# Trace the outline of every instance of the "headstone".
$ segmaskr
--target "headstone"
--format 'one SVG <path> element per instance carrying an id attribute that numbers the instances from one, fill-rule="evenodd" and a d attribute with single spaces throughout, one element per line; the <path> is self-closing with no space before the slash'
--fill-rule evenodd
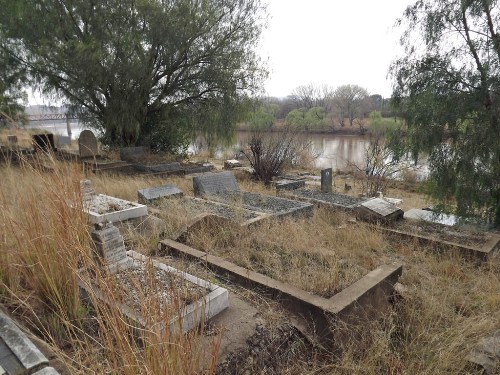
<path id="1" fill-rule="evenodd" d="M 285 179 L 281 180 L 277 180 L 275 185 L 277 190 L 293 190 L 305 187 L 305 180 L 292 180 Z"/>
<path id="2" fill-rule="evenodd" d="M 140 146 L 138 147 L 129 147 L 121 148 L 120 151 L 120 159 L 126 161 L 136 161 L 141 159 L 145 157 L 145 151 L 144 147 Z"/>
<path id="3" fill-rule="evenodd" d="M 242 165 L 238 160 L 234 159 L 229 159 L 224 162 L 224 169 L 230 169 L 238 167 L 241 167 Z"/>
<path id="4" fill-rule="evenodd" d="M 13 144 L 17 144 L 18 143 L 18 139 L 16 135 L 8 135 L 7 138 L 8 142 Z"/>
<path id="5" fill-rule="evenodd" d="M 372 221 L 384 221 L 386 222 L 398 220 L 403 218 L 404 212 L 398 207 L 388 202 L 381 198 L 374 198 L 360 204 L 357 209 L 358 215 L 361 219 Z"/>
<path id="6" fill-rule="evenodd" d="M 333 174 L 332 168 L 329 168 L 321 170 L 321 191 L 324 192 L 332 192 L 332 188 Z"/>
<path id="7" fill-rule="evenodd" d="M 35 151 L 39 149 L 46 152 L 56 150 L 56 148 L 54 142 L 54 138 L 52 133 L 48 133 L 46 134 L 40 134 L 34 135 L 32 136 L 33 144 Z"/>
<path id="8" fill-rule="evenodd" d="M 484 374 L 497 374 L 500 369 L 500 330 L 498 330 L 492 334 L 494 335 L 480 339 L 478 343 L 472 350 L 468 358 L 468 361 L 483 371 Z"/>
<path id="9" fill-rule="evenodd" d="M 112 272 L 120 266 L 129 262 L 131 260 L 127 256 L 123 238 L 120 233 L 119 229 L 110 222 L 103 224 L 105 223 L 96 224 L 95 230 L 91 234 L 94 244 L 95 249 L 100 261 L 106 265 L 111 272 Z"/>
<path id="10" fill-rule="evenodd" d="M 80 188 L 82 196 L 83 201 L 84 203 L 88 202 L 92 200 L 95 194 L 92 188 L 92 184 L 91 180 L 86 179 L 80 181 Z"/>
<path id="11" fill-rule="evenodd" d="M 166 198 L 183 197 L 183 192 L 174 185 L 162 185 L 164 186 L 149 188 L 138 190 L 138 202 L 142 204 L 146 204 L 162 198 Z"/>
<path id="12" fill-rule="evenodd" d="M 81 158 L 94 157 L 98 155 L 98 151 L 97 140 L 93 132 L 89 130 L 83 130 L 80 134 L 78 141 L 79 147 L 79 154 Z"/>
<path id="13" fill-rule="evenodd" d="M 437 214 L 431 211 L 418 209 L 413 208 L 403 214 L 405 219 L 423 220 L 429 222 L 452 226 L 456 224 L 457 220 L 456 216 L 452 215 L 442 214 Z"/>
<path id="14" fill-rule="evenodd" d="M 220 195 L 229 192 L 238 192 L 239 188 L 238 184 L 233 173 L 228 171 L 217 173 L 208 173 L 198 176 L 193 177 L 193 188 L 195 196 L 201 196 Z"/>
<path id="15" fill-rule="evenodd" d="M 71 145 L 71 137 L 69 136 L 65 136 L 59 135 L 57 139 L 58 141 L 58 146 L 69 145 Z"/>

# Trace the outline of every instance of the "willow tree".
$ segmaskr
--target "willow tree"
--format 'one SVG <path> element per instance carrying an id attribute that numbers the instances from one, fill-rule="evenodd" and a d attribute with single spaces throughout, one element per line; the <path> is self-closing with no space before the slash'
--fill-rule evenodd
<path id="1" fill-rule="evenodd" d="M 154 141 L 157 149 L 177 136 L 179 130 L 191 125 L 193 112 L 200 112 L 200 108 L 220 108 L 225 103 L 237 101 L 242 95 L 251 93 L 258 88 L 265 73 L 255 52 L 263 22 L 264 12 L 259 0 L 0 0 L 0 30 L 4 36 L 0 42 L 0 47 L 26 68 L 33 84 L 45 91 L 62 96 L 94 118 L 95 125 L 104 131 L 104 141 L 125 145 L 134 145 L 141 142 Z"/>
<path id="2" fill-rule="evenodd" d="M 394 80 L 394 102 L 402 112 L 407 122 L 411 147 L 415 155 L 422 151 L 429 152 L 430 174 L 429 193 L 441 203 L 441 208 L 454 207 L 460 216 L 477 215 L 500 224 L 500 36 L 498 32 L 500 17 L 500 4 L 494 0 L 420 0 L 407 8 L 399 23 L 407 28 L 401 39 L 406 53 L 392 65 L 391 70 Z"/>

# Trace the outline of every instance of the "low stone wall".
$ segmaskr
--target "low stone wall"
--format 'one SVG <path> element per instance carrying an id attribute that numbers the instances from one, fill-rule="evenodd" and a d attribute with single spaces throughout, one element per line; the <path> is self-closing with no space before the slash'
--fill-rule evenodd
<path id="1" fill-rule="evenodd" d="M 317 335 L 318 340 L 332 347 L 337 347 L 351 338 L 350 332 L 340 328 L 347 327 L 353 323 L 359 324 L 364 321 L 375 319 L 389 307 L 389 298 L 394 290 L 394 285 L 402 274 L 402 264 L 384 265 L 372 271 L 355 283 L 329 299 L 314 295 L 298 288 L 236 265 L 223 259 L 192 248 L 172 240 L 163 240 L 158 245 L 160 253 L 171 254 L 202 262 L 215 272 L 245 287 L 255 289 L 265 293 L 275 300 L 279 301 L 283 306 L 312 324 L 311 331 Z"/>

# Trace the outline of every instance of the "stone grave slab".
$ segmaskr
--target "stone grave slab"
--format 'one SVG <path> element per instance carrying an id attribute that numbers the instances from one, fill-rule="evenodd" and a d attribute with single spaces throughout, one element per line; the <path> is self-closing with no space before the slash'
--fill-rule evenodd
<path id="1" fill-rule="evenodd" d="M 94 157 L 98 155 L 98 149 L 97 140 L 93 132 L 89 130 L 83 130 L 80 134 L 78 141 L 79 149 L 79 154 L 81 158 Z"/>
<path id="2" fill-rule="evenodd" d="M 409 210 L 404 213 L 404 218 L 406 219 L 423 220 L 429 222 L 450 226 L 457 224 L 457 220 L 456 216 L 452 215 L 442 214 L 436 214 L 431 211 L 418 209 L 414 208 Z"/>
<path id="3" fill-rule="evenodd" d="M 241 167 L 242 165 L 240 161 L 235 159 L 229 159 L 224 162 L 224 169 L 232 169 L 237 167 Z"/>
<path id="4" fill-rule="evenodd" d="M 138 191 L 138 202 L 142 204 L 152 203 L 153 202 L 163 198 L 174 198 L 183 196 L 183 192 L 178 188 L 174 185 L 164 185 L 162 186 L 142 189 Z"/>
<path id="5" fill-rule="evenodd" d="M 184 282 L 192 284 L 206 291 L 200 298 L 184 306 L 179 306 L 180 314 L 173 317 L 166 323 L 163 323 L 159 326 L 149 327 L 147 323 L 148 319 L 140 314 L 139 309 L 134 308 L 131 303 L 123 303 L 113 302 L 95 285 L 90 286 L 82 280 L 82 276 L 86 270 L 80 270 L 78 280 L 78 284 L 84 296 L 92 293 L 99 300 L 105 303 L 109 304 L 113 303 L 120 311 L 136 328 L 145 329 L 143 328 L 158 330 L 162 334 L 169 332 L 170 334 L 175 333 L 186 332 L 198 326 L 201 322 L 205 322 L 218 314 L 224 310 L 229 306 L 228 294 L 228 290 L 217 285 L 171 267 L 138 253 L 134 251 L 128 251 L 127 256 L 131 261 L 126 268 L 122 268 L 121 271 L 126 271 L 136 269 L 154 267 L 155 271 L 152 273 L 157 277 L 161 277 L 161 274 L 170 275 L 180 278 Z M 162 292 L 162 302 L 167 306 L 170 301 L 166 300 Z M 181 325 L 178 323 L 181 319 Z M 168 323 L 168 331 L 166 328 Z"/>
<path id="6" fill-rule="evenodd" d="M 362 203 L 367 200 L 364 198 L 358 198 L 347 195 L 331 192 L 323 192 L 319 190 L 311 189 L 297 189 L 292 191 L 280 192 L 280 195 L 290 198 L 312 203 L 318 206 L 321 206 L 333 209 L 338 209 L 346 211 L 350 211 L 354 210 Z"/>
<path id="7" fill-rule="evenodd" d="M 105 224 L 96 224 L 96 229 L 90 234 L 93 240 L 95 253 L 100 263 L 106 267 L 110 273 L 114 273 L 123 268 L 130 267 L 131 259 L 127 257 L 123 236 L 120 233 L 119 229 L 109 222 Z"/>
<path id="8" fill-rule="evenodd" d="M 32 137 L 33 145 L 35 150 L 41 150 L 46 152 L 51 151 L 55 151 L 56 149 L 54 141 L 54 137 L 52 133 L 49 133 L 45 134 L 41 134 L 33 135 Z"/>
<path id="9" fill-rule="evenodd" d="M 230 192 L 239 192 L 239 186 L 233 173 L 228 171 L 217 173 L 206 173 L 202 175 L 193 177 L 193 188 L 195 196 L 214 196 L 224 194 Z"/>
<path id="10" fill-rule="evenodd" d="M 134 161 L 139 160 L 145 157 L 146 156 L 145 149 L 142 145 L 138 147 L 129 147 L 121 148 L 120 151 L 120 159 L 126 161 Z"/>
<path id="11" fill-rule="evenodd" d="M 148 210 L 146 205 L 140 204 L 117 198 L 101 194 L 97 195 L 93 195 L 92 198 L 84 203 L 84 210 L 87 214 L 91 223 L 93 224 L 105 222 L 109 221 L 113 222 L 117 222 L 148 215 Z"/>
<path id="12" fill-rule="evenodd" d="M 303 179 L 297 180 L 284 179 L 276 181 L 275 186 L 277 190 L 293 190 L 305 187 L 305 180 Z"/>
<path id="13" fill-rule="evenodd" d="M 152 165 L 137 165 L 137 168 L 141 171 L 152 173 L 171 172 L 179 171 L 183 169 L 183 168 L 179 162 L 173 162 L 169 163 L 164 163 Z"/>
<path id="14" fill-rule="evenodd" d="M 324 192 L 332 192 L 333 175 L 333 171 L 332 168 L 329 168 L 321 170 L 321 191 Z"/>
<path id="15" fill-rule="evenodd" d="M 491 336 L 481 338 L 479 342 L 475 345 L 467 359 L 472 364 L 479 370 L 481 370 L 486 374 L 497 374 L 496 371 L 500 370 L 500 330 L 496 330 Z"/>
<path id="16" fill-rule="evenodd" d="M 359 218 L 368 221 L 379 221 L 388 222 L 398 220 L 403 218 L 404 212 L 398 207 L 388 202 L 381 198 L 375 198 L 364 202 L 359 205 L 356 209 Z"/>

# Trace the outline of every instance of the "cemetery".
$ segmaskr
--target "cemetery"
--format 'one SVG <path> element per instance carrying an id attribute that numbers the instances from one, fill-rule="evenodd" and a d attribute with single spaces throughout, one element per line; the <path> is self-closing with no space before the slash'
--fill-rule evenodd
<path id="1" fill-rule="evenodd" d="M 0 197 L 5 214 L 1 218 L 3 254 L 0 259 L 0 281 L 10 288 L 30 287 L 27 297 L 44 325 L 45 315 L 62 308 L 69 317 L 57 326 L 64 327 L 81 320 L 82 330 L 57 331 L 50 323 L 44 329 L 51 334 L 30 334 L 22 346 L 40 351 L 40 364 L 26 374 L 82 372 L 83 367 L 68 369 L 64 359 L 49 349 L 63 342 L 80 342 L 66 346 L 67 353 L 76 352 L 91 362 L 95 351 L 102 357 L 113 351 L 125 353 L 130 344 L 135 355 L 122 354 L 120 361 L 103 365 L 113 374 L 124 366 L 138 366 L 150 351 L 166 366 L 184 361 L 193 365 L 187 373 L 259 373 L 268 368 L 279 374 L 292 362 L 296 374 L 307 370 L 302 364 L 313 367 L 340 363 L 337 358 L 354 362 L 355 356 L 349 348 L 355 348 L 364 361 L 379 361 L 373 370 L 381 373 L 396 360 L 396 349 L 405 354 L 398 358 L 409 372 L 418 373 L 424 354 L 428 359 L 424 366 L 439 366 L 435 350 L 456 358 L 454 370 L 495 368 L 498 352 L 492 351 L 499 305 L 497 276 L 500 233 L 462 225 L 452 217 L 415 209 L 424 206 L 402 192 L 391 195 L 403 199 L 362 197 L 341 187 L 331 170 L 316 172 L 317 180 L 283 175 L 270 188 L 237 172 L 236 163 L 225 163 L 148 161 L 141 149 L 125 150 L 120 160 L 107 160 L 96 148 L 85 146 L 92 154 L 70 162 L 44 159 L 52 168 L 50 173 L 21 163 L 22 167 L 0 165 L 7 188 Z M 14 328 L 21 322 L 29 327 L 25 332 L 38 332 L 32 314 L 6 292 L 1 313 L 8 312 Z M 0 332 L 0 366 L 10 374 L 22 361 Z M 456 347 L 444 341 L 438 349 L 424 346 L 438 333 L 461 343 Z M 158 222 L 162 231 L 138 230 L 144 222 Z M 446 323 L 431 332 L 427 325 L 446 316 Z M 117 173 L 95 173 L 97 168 L 118 169 Z M 68 296 L 62 304 L 57 299 L 61 292 Z M 19 181 L 31 181 L 18 190 Z M 62 281 L 52 282 L 51 275 L 57 275 Z M 189 164 L 196 173 L 186 173 Z M 31 267 L 20 267 L 29 259 Z M 29 251 L 30 257 L 19 257 Z"/>

